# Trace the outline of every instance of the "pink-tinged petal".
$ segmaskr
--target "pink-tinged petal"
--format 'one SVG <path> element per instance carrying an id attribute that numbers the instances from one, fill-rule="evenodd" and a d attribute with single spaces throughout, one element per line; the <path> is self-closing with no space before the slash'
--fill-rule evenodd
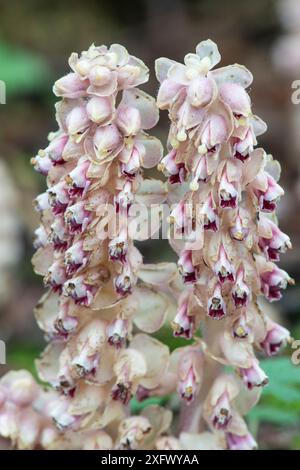
<path id="1" fill-rule="evenodd" d="M 190 293 L 183 293 L 180 297 L 178 303 L 178 310 L 174 318 L 171 323 L 174 337 L 182 337 L 187 339 L 191 339 L 195 331 L 195 317 L 189 313 L 189 299 Z"/>
<path id="2" fill-rule="evenodd" d="M 157 97 L 157 103 L 159 108 L 162 109 L 168 109 L 175 101 L 180 91 L 182 90 L 183 86 L 181 83 L 179 83 L 173 79 L 167 79 L 162 82 L 162 83 L 159 89 Z"/>
<path id="3" fill-rule="evenodd" d="M 211 318 L 216 320 L 220 320 L 224 318 L 226 315 L 226 306 L 222 296 L 221 289 L 220 285 L 216 285 L 212 297 L 208 298 L 207 309 L 207 315 Z"/>
<path id="4" fill-rule="evenodd" d="M 267 331 L 266 335 L 264 339 L 260 344 L 266 355 L 270 357 L 275 355 L 279 352 L 281 348 L 285 346 L 290 339 L 290 334 L 288 330 L 280 325 L 270 320 L 267 323 Z"/>
<path id="5" fill-rule="evenodd" d="M 149 70 L 142 60 L 135 57 L 131 56 L 127 64 L 123 66 L 118 69 L 118 85 L 119 89 L 123 89 L 123 90 L 131 88 L 136 87 L 148 81 L 149 77 Z"/>
<path id="6" fill-rule="evenodd" d="M 250 153 L 250 159 L 246 161 L 245 162 L 243 166 L 243 173 L 242 180 L 243 178 L 243 183 L 245 186 L 253 181 L 259 173 L 262 170 L 265 163 L 265 153 L 263 149 L 255 149 L 254 151 Z"/>
<path id="7" fill-rule="evenodd" d="M 96 66 L 92 67 L 89 73 L 89 79 L 91 84 L 96 87 L 101 87 L 108 84 L 112 82 L 115 75 L 108 67 L 99 65 L 94 65 Z"/>
<path id="8" fill-rule="evenodd" d="M 125 346 L 128 339 L 129 333 L 129 327 L 128 320 L 120 318 L 117 318 L 109 324 L 107 328 L 106 335 L 107 333 L 107 341 L 109 345 L 113 346 L 117 349 L 119 349 Z"/>
<path id="9" fill-rule="evenodd" d="M 169 177 L 170 184 L 183 183 L 186 177 L 187 173 L 184 163 L 176 163 L 177 151 L 173 148 L 164 158 L 163 157 L 157 167 L 159 171 L 162 171 L 165 176 Z"/>
<path id="10" fill-rule="evenodd" d="M 177 268 L 175 263 L 171 263 L 163 262 L 164 263 L 152 264 L 143 264 L 139 271 L 138 276 L 142 281 L 148 284 L 151 284 L 159 286 L 163 285 L 168 285 L 175 278 L 177 274 Z"/>
<path id="11" fill-rule="evenodd" d="M 119 149 L 121 151 L 122 139 L 120 132 L 115 124 L 110 124 L 103 127 L 98 128 L 95 133 L 93 138 L 93 142 L 95 151 L 96 160 L 100 163 L 105 161 L 109 157 L 113 157 Z"/>
<path id="12" fill-rule="evenodd" d="M 156 125 L 158 121 L 159 117 L 159 112 L 156 104 L 154 98 L 149 95 L 141 90 L 137 89 L 133 89 L 129 90 L 124 90 L 123 95 L 120 105 L 122 108 L 122 106 L 135 108 L 139 112 L 141 121 L 141 129 L 150 129 Z"/>
<path id="13" fill-rule="evenodd" d="M 241 436 L 232 434 L 233 433 L 228 433 L 226 436 L 228 448 L 231 450 L 253 450 L 257 448 L 257 444 L 256 442 L 250 433 Z"/>
<path id="14" fill-rule="evenodd" d="M 250 123 L 253 129 L 255 136 L 259 136 L 263 134 L 267 131 L 267 125 L 262 119 L 255 115 L 252 115 L 250 118 Z"/>
<path id="15" fill-rule="evenodd" d="M 72 72 L 56 81 L 53 88 L 53 93 L 57 96 L 65 98 L 72 98 L 72 99 L 81 97 L 86 94 L 86 90 L 89 84 L 88 80 L 84 80 L 76 73 Z"/>
<path id="16" fill-rule="evenodd" d="M 236 280 L 231 293 L 236 308 L 240 308 L 241 307 L 246 306 L 251 299 L 251 292 L 245 281 L 244 276 L 245 278 L 245 272 L 243 266 L 241 265 L 237 271 Z"/>
<path id="17" fill-rule="evenodd" d="M 249 96 L 242 86 L 234 83 L 223 83 L 220 88 L 220 96 L 223 101 L 229 106 L 236 117 L 242 116 L 247 117 L 251 112 L 251 102 Z"/>
<path id="18" fill-rule="evenodd" d="M 201 42 L 197 45 L 196 49 L 196 53 L 199 57 L 202 61 L 202 59 L 209 58 L 210 62 L 210 68 L 212 68 L 220 62 L 221 58 L 217 45 L 212 41 L 210 39 Z"/>
<path id="19" fill-rule="evenodd" d="M 235 278 L 235 272 L 234 268 L 230 262 L 229 260 L 223 244 L 221 244 L 219 250 L 218 259 L 216 263 L 213 268 L 215 273 L 219 278 L 219 282 L 223 283 L 227 281 L 233 282 Z"/>
<path id="20" fill-rule="evenodd" d="M 199 76 L 192 80 L 188 88 L 187 98 L 188 98 L 192 106 L 199 107 L 204 107 L 210 104 L 216 95 L 216 90 L 215 86 L 214 81 L 206 77 Z"/>
<path id="21" fill-rule="evenodd" d="M 219 194 L 220 204 L 221 208 L 225 209 L 229 209 L 236 208 L 237 206 L 238 193 L 237 188 L 237 184 L 232 184 L 234 183 L 229 182 L 228 177 L 226 171 L 222 175 L 219 187 Z"/>
<path id="22" fill-rule="evenodd" d="M 89 119 L 95 123 L 104 125 L 109 123 L 113 116 L 113 100 L 108 97 L 99 97 L 95 96 L 97 97 L 93 97 L 88 101 L 86 109 Z"/>
<path id="23" fill-rule="evenodd" d="M 204 361 L 203 354 L 199 347 L 192 346 L 190 347 L 182 348 L 179 352 L 179 358 L 177 371 L 179 380 L 178 385 L 178 390 L 180 397 L 188 403 L 194 400 L 200 389 L 202 384 L 203 379 L 204 367 Z"/>
<path id="24" fill-rule="evenodd" d="M 41 275 L 46 275 L 49 267 L 53 261 L 53 248 L 52 246 L 48 246 L 44 248 L 39 248 L 33 256 L 32 261 L 33 266 L 36 273 L 36 274 Z"/>
<path id="25" fill-rule="evenodd" d="M 180 448 L 187 450 L 193 449 L 196 450 L 222 450 L 224 449 L 222 445 L 221 440 L 217 435 L 210 432 L 205 432 L 197 434 L 195 433 L 182 432 L 179 437 L 179 441 L 182 447 Z"/>
<path id="26" fill-rule="evenodd" d="M 154 204 L 160 204 L 166 202 L 167 193 L 167 189 L 165 184 L 161 180 L 149 179 L 144 179 L 140 185 L 136 193 L 135 197 L 135 201 L 140 204 L 148 207 L 149 205 Z"/>
<path id="27" fill-rule="evenodd" d="M 132 106 L 128 106 L 121 103 L 118 108 L 117 113 L 116 123 L 118 127 L 125 137 L 134 136 L 140 131 L 141 127 L 141 118 L 139 110 Z"/>
<path id="28" fill-rule="evenodd" d="M 136 142 L 137 148 L 141 148 L 140 152 L 141 158 L 141 163 L 143 167 L 147 169 L 155 167 L 161 160 L 163 155 L 163 147 L 159 139 L 152 136 L 148 136 L 147 134 L 139 134 Z"/>
<path id="29" fill-rule="evenodd" d="M 36 383 L 30 372 L 26 370 L 19 370 L 17 371 L 10 371 L 1 377 L 0 383 L 2 392 L 2 396 L 5 395 L 7 400 L 13 402 L 13 404 L 19 407 L 24 407 L 31 404 L 35 399 L 38 395 L 38 388 Z"/>
<path id="30" fill-rule="evenodd" d="M 152 389 L 158 386 L 167 369 L 169 361 L 169 347 L 152 337 L 145 334 L 138 334 L 134 336 L 130 347 L 142 354 L 146 365 L 146 371 L 141 378 L 139 382 L 142 386 L 148 389 Z"/>
<path id="31" fill-rule="evenodd" d="M 66 117 L 66 126 L 67 130 L 70 135 L 75 135 L 81 133 L 83 133 L 87 128 L 89 124 L 89 119 L 86 112 L 86 108 L 83 106 L 77 106 L 79 107 L 74 107 L 68 114 Z"/>
<path id="32" fill-rule="evenodd" d="M 243 381 L 247 387 L 250 391 L 253 387 L 262 387 L 268 384 L 269 380 L 265 373 L 264 372 L 259 366 L 258 360 L 254 359 L 253 359 L 251 364 L 249 368 L 243 369 L 245 368 L 240 368 L 239 367 L 238 372 Z"/>

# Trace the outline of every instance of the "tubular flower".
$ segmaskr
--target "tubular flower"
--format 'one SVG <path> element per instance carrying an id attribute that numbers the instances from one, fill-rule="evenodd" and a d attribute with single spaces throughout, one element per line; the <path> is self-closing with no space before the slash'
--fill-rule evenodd
<path id="1" fill-rule="evenodd" d="M 49 143 L 32 161 L 36 170 L 47 177 L 47 190 L 36 198 L 35 205 L 41 221 L 35 233 L 33 265 L 48 289 L 35 309 L 36 319 L 49 344 L 36 363 L 39 379 L 49 386 L 43 390 L 27 372 L 8 373 L 0 381 L 0 433 L 20 448 L 73 449 L 156 449 L 160 450 L 195 449 L 252 449 L 256 446 L 243 417 L 258 400 L 261 389 L 269 382 L 255 355 L 256 349 L 272 357 L 289 341 L 289 332 L 269 318 L 259 307 L 262 296 L 271 301 L 280 299 L 282 289 L 293 283 L 288 274 L 276 265 L 280 255 L 291 247 L 290 239 L 278 229 L 274 212 L 283 191 L 278 183 L 280 165 L 261 149 L 256 148 L 258 136 L 266 130 L 265 123 L 252 114 L 251 101 L 246 90 L 252 82 L 252 75 L 244 66 L 236 65 L 213 69 L 221 59 L 217 46 L 210 40 L 198 44 L 195 54 L 187 54 L 183 64 L 164 58 L 156 60 L 156 72 L 160 85 L 157 101 L 136 87 L 148 80 L 148 69 L 140 60 L 132 56 L 120 45 L 91 47 L 80 55 L 73 53 L 68 61 L 72 71 L 55 83 L 53 92 L 62 100 L 55 106 L 59 131 L 49 134 Z M 159 221 L 146 235 L 137 230 L 150 215 L 136 209 L 136 204 L 151 206 L 151 215 L 161 215 L 161 204 L 167 202 L 171 206 L 169 240 L 178 257 L 178 263 L 143 264 L 142 256 L 134 244 L 157 232 Z M 172 412 L 165 407 L 147 406 L 137 417 L 129 412 L 132 398 L 164 397 L 178 393 L 181 415 L 172 423 Z M 167 110 L 171 121 L 167 154 L 163 157 L 161 142 L 145 133 L 158 122 L 158 108 Z M 153 336 L 168 320 L 174 336 L 189 342 L 170 353 L 169 347 Z M 157 166 L 168 179 L 168 183 L 144 178 L 143 170 Z M 230 366 L 234 373 L 224 373 L 223 366 Z"/>
<path id="2" fill-rule="evenodd" d="M 216 44 L 208 40 L 197 45 L 196 52 L 185 55 L 184 65 L 163 57 L 156 61 L 156 72 L 160 85 L 157 101 L 159 107 L 168 111 L 170 120 L 168 151 L 158 168 L 168 177 L 169 197 L 175 208 L 171 214 L 174 229 L 169 236 L 171 245 L 179 256 L 178 267 L 183 281 L 179 298 L 179 309 L 172 322 L 174 335 L 194 339 L 194 344 L 182 348 L 180 369 L 173 367 L 179 393 L 189 404 L 182 412 L 183 431 L 190 433 L 203 428 L 203 419 L 212 433 L 221 436 L 221 448 L 249 449 L 257 447 L 242 418 L 258 398 L 259 389 L 269 382 L 255 355 L 255 348 L 263 350 L 267 356 L 273 356 L 289 339 L 289 332 L 275 323 L 260 310 L 258 300 L 261 295 L 272 301 L 280 299 L 282 290 L 294 282 L 286 272 L 276 266 L 280 254 L 291 248 L 290 238 L 279 230 L 274 213 L 278 202 L 284 191 L 278 184 L 280 165 L 261 148 L 257 148 L 257 137 L 266 131 L 265 123 L 252 113 L 251 100 L 246 90 L 252 82 L 252 74 L 244 67 L 237 64 L 214 69 L 221 58 Z M 202 355 L 201 370 L 192 363 L 190 348 L 194 348 Z M 234 366 L 236 377 L 222 374 L 223 364 Z M 197 330 L 200 325 L 202 339 L 197 338 Z M 165 441 L 165 445 L 180 445 L 176 442 Z M 256 399 L 251 398 L 247 390 L 256 395 Z"/>
<path id="3" fill-rule="evenodd" d="M 57 131 L 49 134 L 49 143 L 32 161 L 35 169 L 47 177 L 47 191 L 36 198 L 35 206 L 41 217 L 40 227 L 36 230 L 34 243 L 37 250 L 33 258 L 34 270 L 44 278 L 44 283 L 49 289 L 37 305 L 35 313 L 39 325 L 50 343 L 37 362 L 39 378 L 51 386 L 44 392 L 26 372 L 10 373 L 0 380 L 0 434 L 8 438 L 20 448 L 92 448 L 137 447 L 151 429 L 151 447 L 160 436 L 161 428 L 148 423 L 147 418 L 132 417 L 132 422 L 123 421 L 128 414 L 129 401 L 139 388 L 150 392 L 158 387 L 169 363 L 168 347 L 148 335 L 161 327 L 172 304 L 172 296 L 149 280 L 138 278 L 142 265 L 142 256 L 134 245 L 134 237 L 128 228 L 135 217 L 130 208 L 145 192 L 143 187 L 148 185 L 151 193 L 152 180 L 143 180 L 143 168 L 155 167 L 162 158 L 162 146 L 159 140 L 145 133 L 158 122 L 159 112 L 154 99 L 136 87 L 148 80 L 148 69 L 141 60 L 129 55 L 125 48 L 119 45 L 92 47 L 80 54 L 72 54 L 69 61 L 72 71 L 55 83 L 53 91 L 61 99 L 56 106 Z M 120 427 L 120 437 L 108 430 L 111 421 Z M 168 423 L 161 432 L 167 431 Z"/>

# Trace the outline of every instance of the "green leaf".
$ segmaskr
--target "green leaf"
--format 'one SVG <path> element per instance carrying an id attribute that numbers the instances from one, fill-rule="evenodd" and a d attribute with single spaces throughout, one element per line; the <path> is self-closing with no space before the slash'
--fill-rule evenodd
<path id="1" fill-rule="evenodd" d="M 299 415 L 292 411 L 284 410 L 273 406 L 263 405 L 259 405 L 252 409 L 248 416 L 248 420 L 257 420 L 261 422 L 267 422 L 280 425 L 295 424 L 299 421 Z"/>

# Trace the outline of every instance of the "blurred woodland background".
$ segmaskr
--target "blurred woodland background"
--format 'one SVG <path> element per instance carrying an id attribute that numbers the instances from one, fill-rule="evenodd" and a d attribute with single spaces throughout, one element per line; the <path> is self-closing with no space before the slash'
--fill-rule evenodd
<path id="1" fill-rule="evenodd" d="M 68 72 L 68 58 L 71 52 L 85 50 L 93 41 L 97 44 L 121 43 L 133 54 L 141 58 L 150 67 L 150 82 L 143 88 L 154 95 L 158 88 L 154 72 L 154 59 L 162 55 L 181 61 L 186 53 L 194 50 L 197 43 L 209 37 L 219 45 L 223 65 L 236 62 L 246 65 L 254 75 L 251 93 L 255 113 L 261 116 L 268 124 L 268 131 L 260 140 L 260 144 L 280 161 L 282 168 L 281 184 L 287 190 L 279 209 L 281 229 L 290 235 L 294 249 L 282 257 L 281 265 L 296 281 L 296 287 L 287 290 L 281 301 L 272 308 L 272 315 L 280 318 L 280 322 L 290 328 L 295 339 L 300 339 L 300 219 L 299 214 L 300 192 L 300 105 L 291 104 L 292 82 L 300 79 L 300 0 L 146 0 L 88 0 L 84 1 L 32 0 L 0 0 L 0 79 L 6 82 L 6 104 L 0 105 L 0 337 L 7 345 L 7 365 L 0 365 L 0 375 L 10 368 L 27 368 L 34 372 L 34 359 L 44 347 L 43 337 L 35 322 L 33 309 L 43 291 L 42 280 L 33 274 L 30 260 L 33 253 L 32 236 L 39 220 L 33 209 L 32 200 L 44 188 L 44 179 L 32 170 L 29 159 L 46 143 L 47 133 L 56 129 L 54 106 L 56 99 L 52 93 L 52 85 L 56 79 Z M 249 424 L 263 449 L 300 449 L 300 367 L 291 363 L 292 350 L 288 347 L 281 358 L 262 361 L 262 366 L 270 378 L 270 385 L 265 389 L 261 402 L 249 415 Z M 165 241 L 153 241 L 141 244 L 146 263 L 176 259 Z M 167 117 L 163 112 L 156 133 L 165 143 L 167 134 Z M 173 349 L 175 343 L 167 330 L 159 333 Z"/>

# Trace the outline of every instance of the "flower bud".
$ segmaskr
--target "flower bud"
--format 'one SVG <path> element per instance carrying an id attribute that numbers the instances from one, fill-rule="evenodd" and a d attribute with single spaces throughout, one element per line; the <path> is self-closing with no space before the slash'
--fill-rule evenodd
<path id="1" fill-rule="evenodd" d="M 189 294 L 184 294 L 179 302 L 179 309 L 172 322 L 173 335 L 176 337 L 183 337 L 187 339 L 191 339 L 194 332 L 195 320 L 194 316 L 190 316 L 188 310 L 189 305 L 188 304 L 189 298 Z"/>
<path id="2" fill-rule="evenodd" d="M 226 436 L 227 443 L 229 450 L 253 450 L 257 448 L 257 444 L 256 442 L 250 433 L 248 433 L 245 435 L 236 435 L 231 433 L 227 433 Z"/>
<path id="3" fill-rule="evenodd" d="M 117 127 L 115 124 L 109 124 L 102 127 L 98 127 L 94 135 L 93 141 L 96 155 L 100 161 L 104 159 L 114 152 L 116 148 L 120 145 L 121 141 L 121 137 Z"/>
<path id="4" fill-rule="evenodd" d="M 63 285 L 66 280 L 66 273 L 65 269 L 60 260 L 57 260 L 49 267 L 47 275 L 44 278 L 44 284 L 47 285 L 51 286 L 53 291 L 56 292 L 61 292 L 62 288 Z"/>
<path id="5" fill-rule="evenodd" d="M 66 183 L 70 188 L 68 191 L 72 198 L 73 197 L 79 195 L 84 196 L 90 185 L 91 181 L 87 177 L 87 172 L 90 165 L 90 161 L 84 157 L 78 161 L 77 165 L 65 178 Z"/>
<path id="6" fill-rule="evenodd" d="M 133 285 L 135 284 L 135 278 L 133 274 L 132 270 L 129 264 L 126 262 L 123 266 L 121 274 L 115 278 L 114 283 L 117 294 L 122 297 L 126 296 L 131 293 Z"/>
<path id="7" fill-rule="evenodd" d="M 175 149 L 173 149 L 163 158 L 158 166 L 158 170 L 163 172 L 165 176 L 169 177 L 170 184 L 180 183 L 184 182 L 186 175 L 186 171 L 184 163 L 176 163 L 176 157 L 177 153 Z"/>
<path id="8" fill-rule="evenodd" d="M 72 109 L 69 113 L 66 118 L 66 124 L 68 132 L 71 136 L 74 136 L 78 134 L 82 134 L 88 127 L 89 123 L 89 119 L 87 115 L 85 106 L 77 106 Z"/>
<path id="9" fill-rule="evenodd" d="M 290 332 L 285 328 L 274 322 L 269 320 L 268 325 L 267 331 L 266 335 L 264 339 L 260 344 L 264 351 L 267 356 L 270 357 L 276 355 L 283 345 L 284 347 L 290 338 Z"/>
<path id="10" fill-rule="evenodd" d="M 74 204 L 69 206 L 66 210 L 64 215 L 64 219 L 67 226 L 71 234 L 77 233 L 81 233 L 85 230 L 92 219 L 92 212 L 85 209 L 85 201 L 79 201 Z"/>
<path id="11" fill-rule="evenodd" d="M 282 297 L 281 290 L 286 288 L 288 284 L 293 284 L 293 281 L 285 271 L 281 269 L 274 265 L 273 271 L 267 271 L 261 274 L 261 281 L 262 291 L 268 300 L 272 302 L 278 300 Z"/>
<path id="12" fill-rule="evenodd" d="M 54 247 L 54 249 L 60 251 L 60 250 L 64 250 L 67 248 L 69 237 L 64 223 L 64 219 L 62 215 L 58 214 L 55 218 L 53 223 L 51 224 L 50 229 L 50 233 L 48 239 L 50 243 L 53 243 Z"/>
<path id="13" fill-rule="evenodd" d="M 54 214 L 58 214 L 64 212 L 66 208 L 68 205 L 70 198 L 68 193 L 68 189 L 66 184 L 64 181 L 60 181 L 60 182 L 48 189 L 47 191 L 49 199 L 49 203 L 52 208 Z"/>
<path id="14" fill-rule="evenodd" d="M 51 160 L 49 157 L 45 156 L 41 157 L 42 156 L 38 155 L 31 159 L 31 163 L 36 171 L 45 176 L 47 176 L 49 172 L 53 165 Z"/>

